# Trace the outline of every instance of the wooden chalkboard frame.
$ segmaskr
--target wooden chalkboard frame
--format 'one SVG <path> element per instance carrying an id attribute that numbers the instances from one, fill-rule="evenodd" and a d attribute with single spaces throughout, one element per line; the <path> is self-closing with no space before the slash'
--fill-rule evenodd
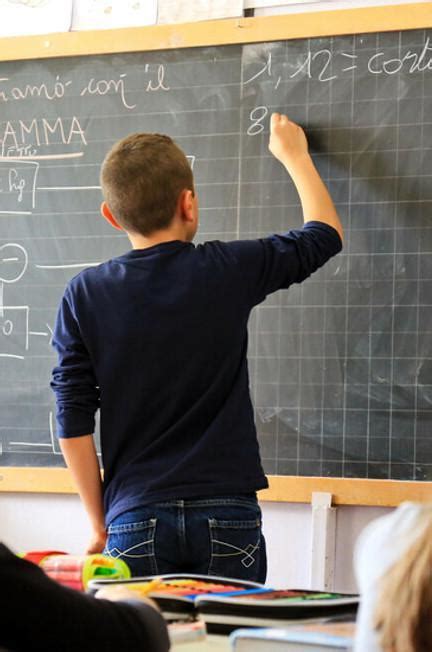
<path id="1" fill-rule="evenodd" d="M 397 506 L 404 500 L 421 501 L 430 501 L 432 494 L 431 482 L 426 482 L 366 479 L 328 478 L 297 476 L 269 476 L 269 488 L 259 492 L 259 500 L 267 502 L 280 502 L 307 503 L 311 502 L 313 492 L 324 492 L 332 494 L 332 505 L 357 505 L 390 507 Z M 0 472 L 0 492 L 23 493 L 72 494 L 77 493 L 68 469 L 61 468 L 11 467 L 1 467 Z"/>
<path id="2" fill-rule="evenodd" d="M 381 32 L 428 28 L 432 27 L 432 3 L 428 2 L 308 13 L 166 25 L 110 30 L 103 30 L 7 38 L 1 39 L 0 61 L 5 61 L 119 53 L 232 44 L 250 43 L 362 33 Z M 425 501 L 432 499 L 432 483 L 407 481 L 293 476 L 269 476 L 270 488 L 259 493 L 261 501 L 269 501 L 306 503 L 311 501 L 312 492 L 320 491 L 332 493 L 334 505 L 396 506 L 404 500 Z M 71 494 L 76 493 L 69 471 L 61 468 L 0 467 L 0 492 L 54 493 Z"/>
<path id="3" fill-rule="evenodd" d="M 13 37 L 1 39 L 0 61 L 32 59 L 175 49 L 206 46 L 262 42 L 341 35 L 346 34 L 394 31 L 432 27 L 432 5 L 428 2 L 394 5 L 261 17 L 218 20 L 190 23 L 118 29 L 60 33 L 27 37 Z"/>

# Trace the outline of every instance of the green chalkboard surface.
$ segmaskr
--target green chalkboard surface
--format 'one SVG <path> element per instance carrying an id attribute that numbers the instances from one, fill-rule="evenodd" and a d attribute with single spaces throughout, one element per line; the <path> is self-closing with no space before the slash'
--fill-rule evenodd
<path id="1" fill-rule="evenodd" d="M 269 474 L 432 480 L 432 292 L 432 32 L 422 30 L 295 40 L 280 42 L 0 63 L 0 466 L 62 466 L 55 434 L 54 403 L 48 383 L 55 359 L 49 343 L 57 306 L 67 280 L 82 269 L 130 249 L 127 239 L 109 228 L 99 215 L 101 196 L 98 177 L 101 160 L 113 142 L 131 132 L 154 131 L 170 134 L 186 152 L 194 171 L 201 207 L 201 229 L 197 240 L 254 238 L 300 226 L 301 213 L 295 188 L 267 149 L 269 117 L 272 111 L 283 111 L 306 128 L 313 157 L 335 200 L 346 230 L 345 251 L 303 284 L 272 296 L 254 312 L 250 324 L 250 375 L 262 456 Z"/>

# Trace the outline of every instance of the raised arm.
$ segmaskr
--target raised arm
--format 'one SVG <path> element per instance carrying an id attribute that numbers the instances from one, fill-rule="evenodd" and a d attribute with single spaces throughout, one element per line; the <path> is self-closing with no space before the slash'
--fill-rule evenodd
<path id="1" fill-rule="evenodd" d="M 316 168 L 309 153 L 306 137 L 301 127 L 289 120 L 286 115 L 275 113 L 271 115 L 270 128 L 269 150 L 284 166 L 291 177 L 298 192 L 302 207 L 304 222 L 315 221 L 326 223 L 335 229 L 343 241 L 343 229 L 331 197 Z"/>

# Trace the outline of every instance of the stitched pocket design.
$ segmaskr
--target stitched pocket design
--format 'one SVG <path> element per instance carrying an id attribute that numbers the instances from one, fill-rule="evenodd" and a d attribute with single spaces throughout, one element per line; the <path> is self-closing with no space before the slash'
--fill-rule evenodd
<path id="1" fill-rule="evenodd" d="M 209 519 L 209 526 L 211 546 L 211 557 L 209 569 L 209 574 L 246 579 L 253 581 L 257 576 L 259 568 L 260 542 L 261 536 L 260 519 L 236 521 Z"/>
<path id="2" fill-rule="evenodd" d="M 155 556 L 155 539 L 157 523 L 157 519 L 153 518 L 145 521 L 112 525 L 108 526 L 108 538 L 104 553 L 109 556 L 117 558 L 122 558 L 129 566 L 133 575 L 150 575 L 157 574 L 157 564 Z"/>

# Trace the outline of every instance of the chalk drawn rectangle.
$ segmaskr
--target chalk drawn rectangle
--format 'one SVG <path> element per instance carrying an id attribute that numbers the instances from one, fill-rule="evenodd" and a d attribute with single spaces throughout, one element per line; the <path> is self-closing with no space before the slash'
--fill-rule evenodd
<path id="1" fill-rule="evenodd" d="M 29 346 L 29 306 L 4 306 L 0 308 L 0 357 L 8 357 L 20 359 L 24 359 L 27 350 Z"/>
<path id="2" fill-rule="evenodd" d="M 31 214 L 35 207 L 36 193 L 36 182 L 39 166 L 38 162 L 4 158 L 0 160 L 0 214 Z"/>

